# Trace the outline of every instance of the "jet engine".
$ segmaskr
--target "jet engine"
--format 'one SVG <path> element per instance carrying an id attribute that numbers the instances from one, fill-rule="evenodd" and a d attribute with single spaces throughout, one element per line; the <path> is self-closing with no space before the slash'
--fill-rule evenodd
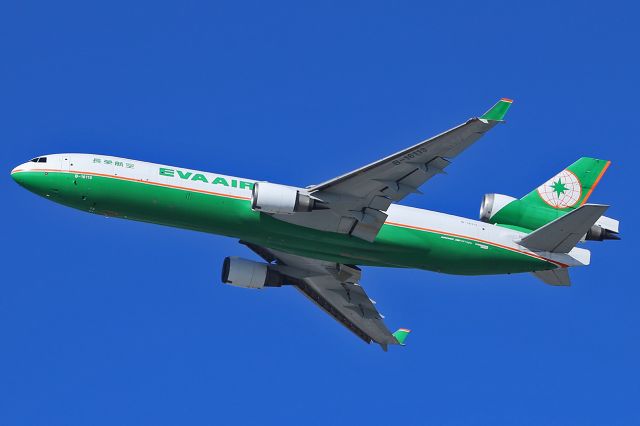
<path id="1" fill-rule="evenodd" d="M 511 210 L 511 217 L 507 216 L 501 218 L 503 224 L 512 225 L 531 230 L 537 229 L 547 223 L 557 218 L 557 213 L 551 209 L 541 208 L 525 203 L 521 199 L 519 204 L 514 206 Z M 584 238 L 586 240 L 600 241 L 609 240 L 616 240 L 620 239 L 618 232 L 619 221 L 603 216 L 590 228 Z M 486 194 L 483 198 L 480 209 L 480 220 L 489 223 L 493 223 L 492 218 L 501 210 L 508 205 L 517 200 L 510 196 L 499 194 Z M 541 211 L 551 211 L 553 215 L 542 215 Z"/>
<path id="2" fill-rule="evenodd" d="M 499 194 L 495 194 L 485 194 L 482 201 L 480 209 L 480 220 L 484 222 L 489 222 L 492 217 L 500 210 L 507 205 L 516 200 L 516 198 L 510 196 Z"/>
<path id="3" fill-rule="evenodd" d="M 245 259 L 238 257 L 225 257 L 222 270 L 222 283 L 229 284 L 239 287 L 246 288 L 260 289 L 264 287 L 278 287 L 284 284 L 284 279 L 280 273 L 274 270 L 268 264 Z"/>
<path id="4" fill-rule="evenodd" d="M 586 240 L 600 241 L 609 240 L 619 240 L 621 239 L 617 231 L 611 230 L 597 224 L 594 224 L 587 233 L 585 237 Z"/>
<path id="5" fill-rule="evenodd" d="M 309 195 L 305 193 L 299 188 L 265 182 L 256 182 L 253 188 L 251 206 L 253 210 L 269 213 L 282 214 L 292 214 L 296 212 L 309 212 L 313 210 L 316 201 Z"/>

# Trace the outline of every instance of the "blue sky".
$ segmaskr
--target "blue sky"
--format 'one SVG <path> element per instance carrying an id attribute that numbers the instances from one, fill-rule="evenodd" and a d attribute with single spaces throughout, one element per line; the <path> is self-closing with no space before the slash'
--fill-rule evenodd
<path id="1" fill-rule="evenodd" d="M 525 8 L 505 2 L 215 2 L 5 2 L 0 13 L 0 157 L 3 193 L 0 316 L 0 425 L 168 424 L 474 424 L 565 425 L 638 424 L 640 320 L 636 271 L 637 167 L 637 7 L 628 2 L 536 2 Z M 506 123 L 455 160 L 448 173 L 423 186 L 424 195 L 409 197 L 406 204 L 475 218 L 483 193 L 496 192 L 520 197 L 584 154 L 612 160 L 612 166 L 591 199 L 612 205 L 609 215 L 622 220 L 623 241 L 592 244 L 592 266 L 574 271 L 572 288 L 551 288 L 529 276 L 455 277 L 420 271 L 366 268 L 363 283 L 392 327 L 405 326 L 414 329 L 406 348 L 393 348 L 387 353 L 362 343 L 290 288 L 254 292 L 220 285 L 221 260 L 228 255 L 253 256 L 233 239 L 89 215 L 47 202 L 20 188 L 9 178 L 10 169 L 36 155 L 60 152 L 101 153 L 297 185 L 316 183 L 380 158 L 481 113 L 502 96 L 516 99 Z"/>

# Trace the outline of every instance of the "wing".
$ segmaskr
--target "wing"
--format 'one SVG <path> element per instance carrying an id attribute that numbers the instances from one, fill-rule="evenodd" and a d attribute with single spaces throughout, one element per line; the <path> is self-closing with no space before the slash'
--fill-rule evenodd
<path id="1" fill-rule="evenodd" d="M 502 99 L 480 118 L 472 118 L 465 123 L 429 139 L 363 167 L 328 181 L 306 188 L 310 195 L 322 209 L 298 215 L 275 215 L 278 219 L 316 229 L 347 234 L 372 242 L 387 217 L 386 211 L 391 203 L 399 201 L 409 194 L 417 192 L 419 187 L 434 176 L 443 172 L 451 160 L 471 145 L 503 119 L 512 102 L 508 99 Z"/>
<path id="2" fill-rule="evenodd" d="M 293 285 L 327 313 L 367 343 L 376 342 L 386 351 L 389 344 L 401 344 L 405 337 L 398 337 L 409 330 L 402 329 L 392 334 L 383 322 L 383 317 L 377 310 L 374 303 L 359 284 L 361 273 L 360 268 L 298 256 L 240 241 L 270 263 L 275 261 L 278 266 L 278 271 L 285 277 L 287 282 Z"/>

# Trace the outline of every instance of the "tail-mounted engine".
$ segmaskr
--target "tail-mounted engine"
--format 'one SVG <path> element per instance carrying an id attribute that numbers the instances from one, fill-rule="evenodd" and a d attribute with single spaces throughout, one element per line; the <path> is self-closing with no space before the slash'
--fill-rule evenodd
<path id="1" fill-rule="evenodd" d="M 619 240 L 621 239 L 617 231 L 612 230 L 597 224 L 594 224 L 587 233 L 585 237 L 586 240 L 600 241 L 609 240 Z"/>
<path id="2" fill-rule="evenodd" d="M 546 224 L 551 222 L 560 216 L 555 209 L 535 206 L 524 200 L 518 200 L 510 196 L 499 194 L 486 194 L 483 198 L 480 210 L 480 220 L 487 223 L 516 226 L 527 230 L 535 230 Z M 620 239 L 618 232 L 618 221 L 604 216 L 602 216 L 590 229 L 584 237 L 585 240 L 599 241 Z M 501 211 L 500 215 L 496 215 Z"/>
<path id="3" fill-rule="evenodd" d="M 506 195 L 498 194 L 485 194 L 482 201 L 480 209 L 480 219 L 481 221 L 490 223 L 493 216 L 504 207 L 517 199 Z"/>
<path id="4" fill-rule="evenodd" d="M 277 214 L 292 214 L 296 212 L 309 212 L 313 210 L 315 205 L 315 200 L 308 194 L 304 193 L 302 189 L 293 187 L 265 182 L 258 182 L 254 184 L 252 195 L 251 206 L 253 210 Z"/>
<path id="5" fill-rule="evenodd" d="M 249 260 L 238 257 L 225 257 L 222 270 L 222 283 L 229 284 L 244 288 L 260 289 L 264 287 L 278 287 L 284 285 L 284 279 L 280 273 L 274 270 L 268 264 Z"/>

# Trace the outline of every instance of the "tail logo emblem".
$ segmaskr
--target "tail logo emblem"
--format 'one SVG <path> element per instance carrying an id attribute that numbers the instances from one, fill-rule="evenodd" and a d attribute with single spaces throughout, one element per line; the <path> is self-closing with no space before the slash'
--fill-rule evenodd
<path id="1" fill-rule="evenodd" d="M 572 207 L 577 204 L 581 197 L 582 193 L 582 186 L 579 180 L 575 174 L 568 170 L 564 170 L 546 182 L 537 189 L 538 193 L 543 201 L 554 208 L 561 209 Z"/>

